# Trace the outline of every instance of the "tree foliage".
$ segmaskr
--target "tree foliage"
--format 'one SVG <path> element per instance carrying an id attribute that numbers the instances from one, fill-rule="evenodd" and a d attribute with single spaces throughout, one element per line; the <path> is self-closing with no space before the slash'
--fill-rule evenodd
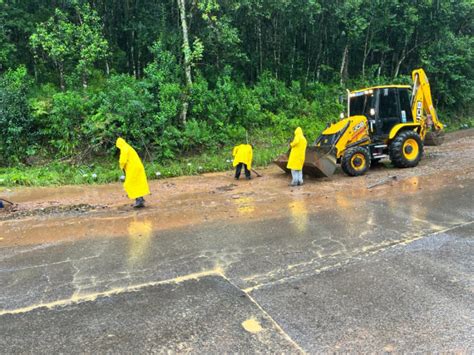
<path id="1" fill-rule="evenodd" d="M 155 157 L 166 158 L 199 150 L 216 149 L 224 144 L 245 138 L 245 130 L 279 136 L 299 123 L 314 134 L 341 109 L 336 99 L 348 88 L 376 83 L 406 82 L 413 68 L 424 67 L 430 79 L 436 105 L 443 112 L 454 117 L 473 116 L 474 82 L 473 27 L 474 3 L 469 0 L 231 0 L 64 0 L 52 2 L 3 0 L 0 4 L 0 67 L 2 98 L 2 122 L 9 122 L 7 128 L 2 124 L 1 153 L 12 152 L 20 159 L 36 153 L 48 156 L 69 156 L 85 151 L 92 156 L 111 148 L 116 134 L 127 135 L 133 144 Z M 34 134 L 26 135 L 28 129 L 35 129 Z"/>
<path id="2" fill-rule="evenodd" d="M 20 157 L 25 156 L 32 153 L 32 148 L 30 144 L 35 140 L 35 131 L 27 100 L 27 88 L 29 84 L 25 67 L 19 67 L 18 69 L 7 71 L 0 79 L 0 135 L 1 139 L 0 143 L 0 162 L 4 164 L 14 162 Z"/>

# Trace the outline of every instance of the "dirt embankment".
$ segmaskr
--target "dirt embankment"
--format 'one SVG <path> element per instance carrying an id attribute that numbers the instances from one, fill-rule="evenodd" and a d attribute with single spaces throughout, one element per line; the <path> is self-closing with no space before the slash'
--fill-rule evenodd
<path id="1" fill-rule="evenodd" d="M 289 177 L 275 166 L 259 170 L 263 177 L 237 181 L 233 180 L 233 172 L 150 181 L 152 195 L 147 197 L 147 208 L 137 211 L 130 206 L 131 202 L 126 197 L 120 184 L 113 184 L 97 186 L 75 186 L 39 188 L 24 188 L 0 191 L 0 196 L 17 203 L 16 207 L 0 210 L 0 246 L 43 243 L 82 238 L 121 236 L 144 233 L 208 222 L 223 222 L 230 223 L 234 220 L 249 220 L 277 217 L 303 209 L 305 213 L 338 205 L 357 205 L 357 200 L 363 198 L 389 197 L 396 193 L 415 193 L 420 189 L 435 189 L 451 184 L 462 184 L 463 179 L 474 179 L 474 129 L 447 134 L 445 143 L 441 146 L 425 148 L 425 156 L 418 167 L 411 169 L 396 169 L 385 163 L 375 167 L 365 176 L 353 178 L 347 177 L 338 170 L 333 177 L 321 179 L 306 178 L 304 187 L 289 188 Z"/>

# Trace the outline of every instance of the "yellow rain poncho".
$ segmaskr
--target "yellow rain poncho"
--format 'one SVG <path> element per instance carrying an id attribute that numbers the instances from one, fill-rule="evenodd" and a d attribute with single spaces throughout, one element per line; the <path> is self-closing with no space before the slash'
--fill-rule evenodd
<path id="1" fill-rule="evenodd" d="M 302 129 L 299 126 L 295 131 L 295 135 L 293 141 L 290 143 L 291 149 L 287 166 L 288 169 L 295 170 L 302 170 L 304 165 L 307 142 L 305 137 L 304 137 Z"/>
<path id="2" fill-rule="evenodd" d="M 243 163 L 247 165 L 247 170 L 251 170 L 252 163 L 253 157 L 253 150 L 251 145 L 249 144 L 240 144 L 242 145 L 235 146 L 232 153 L 234 158 L 233 162 L 233 166 L 236 167 L 239 163 Z"/>
<path id="3" fill-rule="evenodd" d="M 125 177 L 124 188 L 130 199 L 135 199 L 150 194 L 144 167 L 136 151 L 122 138 L 118 138 L 116 142 L 116 146 L 120 151 L 120 158 L 119 160 L 120 168 L 125 171 Z"/>

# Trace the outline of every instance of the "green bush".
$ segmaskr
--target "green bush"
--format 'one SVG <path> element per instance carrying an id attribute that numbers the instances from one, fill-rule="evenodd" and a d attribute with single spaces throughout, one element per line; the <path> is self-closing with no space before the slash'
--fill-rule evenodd
<path id="1" fill-rule="evenodd" d="M 35 126 L 30 111 L 27 98 L 27 88 L 31 84 L 24 66 L 17 69 L 8 71 L 0 77 L 0 164 L 5 165 L 18 162 L 27 156 L 35 154 L 35 149 L 34 144 L 37 137 Z"/>
<path id="2" fill-rule="evenodd" d="M 84 97 L 80 92 L 72 91 L 55 93 L 52 98 L 51 106 L 51 110 L 42 122 L 43 124 L 42 135 L 47 137 L 51 148 L 60 156 L 69 156 L 74 154 L 78 151 L 85 148 L 85 134 L 83 125 L 89 113 L 87 107 L 87 97 Z"/>

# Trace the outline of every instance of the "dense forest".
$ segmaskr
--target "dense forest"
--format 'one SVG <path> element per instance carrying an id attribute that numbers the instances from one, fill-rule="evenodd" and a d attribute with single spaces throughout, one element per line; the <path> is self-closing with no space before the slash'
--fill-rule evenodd
<path id="1" fill-rule="evenodd" d="M 0 0 L 0 165 L 33 164 L 50 159 L 92 160 L 113 155 L 115 138 L 122 135 L 151 159 L 169 159 L 182 155 L 214 150 L 249 138 L 252 142 L 284 141 L 297 125 L 302 125 L 310 139 L 343 109 L 337 98 L 347 90 L 370 84 L 410 82 L 411 69 L 423 67 L 429 76 L 435 100 L 443 122 L 456 123 L 473 116 L 474 83 L 474 2 L 469 0 L 153 0 Z"/>

